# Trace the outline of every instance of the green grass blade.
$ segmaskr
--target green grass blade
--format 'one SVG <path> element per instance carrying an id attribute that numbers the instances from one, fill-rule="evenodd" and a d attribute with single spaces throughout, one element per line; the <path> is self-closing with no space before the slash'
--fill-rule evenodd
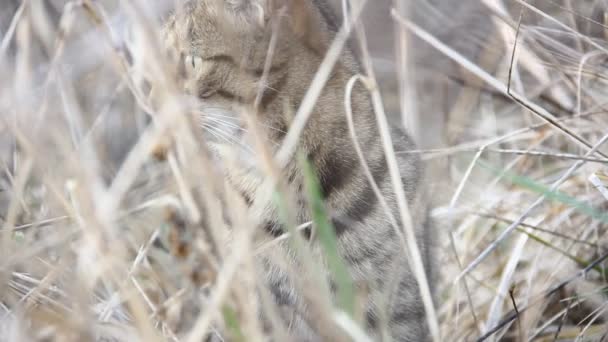
<path id="1" fill-rule="evenodd" d="M 223 316 L 227 327 L 234 341 L 242 342 L 246 341 L 243 333 L 241 327 L 238 317 L 237 313 L 229 306 L 225 305 L 222 309 Z"/>
<path id="2" fill-rule="evenodd" d="M 339 253 L 338 254 L 336 233 L 327 213 L 318 178 L 310 162 L 305 158 L 300 155 L 300 164 L 303 166 L 305 186 L 307 193 L 316 234 L 325 254 L 329 269 L 337 286 L 337 297 L 340 308 L 352 316 L 355 311 L 355 294 L 353 284 L 345 263 Z"/>
<path id="3" fill-rule="evenodd" d="M 533 179 L 510 172 L 498 169 L 480 160 L 478 162 L 481 167 L 491 171 L 496 174 L 500 175 L 510 182 L 518 186 L 543 195 L 549 200 L 567 205 L 584 214 L 593 218 L 601 221 L 604 223 L 608 223 L 608 215 L 571 196 L 559 191 L 551 191 L 548 187 L 533 180 Z"/>

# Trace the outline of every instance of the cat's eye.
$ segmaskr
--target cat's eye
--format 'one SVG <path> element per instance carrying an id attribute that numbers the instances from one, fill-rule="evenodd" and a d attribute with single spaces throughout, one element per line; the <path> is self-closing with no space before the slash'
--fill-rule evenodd
<path id="1" fill-rule="evenodd" d="M 202 58 L 197 56 L 187 55 L 185 57 L 184 63 L 187 73 L 197 75 L 195 74 L 199 74 L 203 67 L 204 62 Z"/>

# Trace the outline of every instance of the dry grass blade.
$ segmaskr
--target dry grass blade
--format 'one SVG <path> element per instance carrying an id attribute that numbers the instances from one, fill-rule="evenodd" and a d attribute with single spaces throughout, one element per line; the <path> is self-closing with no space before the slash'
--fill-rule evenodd
<path id="1" fill-rule="evenodd" d="M 521 214 L 519 218 L 502 232 L 485 250 L 462 271 L 458 278 L 460 278 L 471 271 L 489 255 L 492 251 L 496 249 L 501 242 L 527 218 L 529 214 L 545 200 L 547 195 L 543 194 Z M 571 166 L 557 181 L 553 183 L 549 189 L 551 192 L 555 191 L 581 167 L 584 165 L 585 161 L 579 161 Z M 586 156 L 590 156 L 608 140 L 608 134 L 600 139 L 586 155 Z"/>
<path id="2" fill-rule="evenodd" d="M 331 74 L 332 69 L 340 57 L 343 49 L 356 22 L 363 10 L 366 0 L 361 1 L 357 1 L 356 6 L 351 10 L 351 15 L 345 19 L 343 25 L 328 50 L 302 102 L 296 113 L 290 128 L 276 157 L 279 165 L 286 165 L 287 161 L 292 158 L 299 140 L 299 138 L 311 114 L 323 89 Z"/>
<path id="3" fill-rule="evenodd" d="M 410 29 L 414 33 L 463 65 L 469 70 L 497 89 L 507 94 L 509 93 L 508 86 L 501 83 L 496 79 L 478 67 L 461 56 L 414 24 L 403 19 L 393 12 L 393 16 L 401 23 Z M 504 239 L 527 217 L 530 212 L 543 202 L 545 196 L 543 195 L 527 208 L 517 221 L 502 232 L 489 247 L 485 249 L 482 253 L 463 270 L 457 279 L 468 273 L 487 257 L 498 245 Z M 561 125 L 555 122 L 555 118 L 543 108 L 527 101 L 519 94 L 512 92 L 513 96 L 524 103 L 536 112 L 543 113 L 543 117 L 553 125 L 570 136 L 576 141 L 591 149 L 584 156 L 589 157 L 596 153 L 603 144 L 608 138 L 608 136 L 604 136 L 598 143 L 592 146 L 572 132 Z M 555 190 L 577 170 L 584 164 L 584 161 L 579 161 L 574 165 L 555 183 L 551 186 L 551 191 Z M 483 152 L 483 147 L 478 153 L 471 164 L 466 174 L 470 174 L 472 168 Z M 464 182 L 462 182 L 454 197 L 457 198 L 463 187 Z"/>
<path id="4" fill-rule="evenodd" d="M 440 41 L 413 23 L 406 20 L 393 11 L 393 17 L 400 23 L 409 29 L 419 37 L 451 58 L 500 92 L 512 98 L 519 103 L 563 133 L 576 143 L 588 149 L 592 149 L 592 145 L 573 131 L 559 123 L 555 116 L 542 107 L 530 101 L 524 96 L 510 89 L 508 84 L 503 83 L 473 63 L 468 60 L 463 56 Z M 594 151 L 606 159 L 607 157 L 602 152 Z"/>
<path id="5" fill-rule="evenodd" d="M 375 74 L 367 43 L 365 33 L 358 26 L 357 37 L 361 45 L 363 66 L 368 77 L 367 87 L 371 95 L 372 103 L 379 131 L 393 189 L 396 196 L 403 233 L 397 233 L 408 258 L 408 262 L 417 282 L 424 307 L 426 320 L 433 341 L 441 341 L 441 336 L 438 319 L 429 281 L 422 257 L 421 249 L 418 245 L 414 224 L 407 199 L 405 195 L 404 185 L 398 165 L 386 112 Z M 413 201 L 414 207 L 420 204 Z M 401 85 L 407 87 L 406 83 Z"/>
<path id="6" fill-rule="evenodd" d="M 527 306 L 518 308 L 518 312 L 512 311 L 506 315 L 493 327 L 488 327 L 487 332 L 479 337 L 476 341 L 481 342 L 485 341 L 490 338 L 496 333 L 510 323 L 517 319 L 518 315 L 526 311 L 538 302 L 547 298 L 554 294 L 576 280 L 585 277 L 590 270 L 604 262 L 608 259 L 608 254 L 605 254 L 595 260 L 587 267 L 579 271 L 574 275 L 554 286 L 550 289 L 530 302 Z M 577 329 L 577 334 L 581 331 Z"/>
<path id="7" fill-rule="evenodd" d="M 166 17 L 215 0 L 177 1 L 64 0 L 34 1 L 4 0 L 0 6 L 0 297 L 0 341 L 198 341 L 206 339 L 229 341 L 288 341 L 293 331 L 309 327 L 319 333 L 312 341 L 388 341 L 398 277 L 383 274 L 369 280 L 365 271 L 404 266 L 342 260 L 350 235 L 336 235 L 333 196 L 327 209 L 313 165 L 301 179 L 291 177 L 310 164 L 297 160 L 301 138 L 325 107 L 318 100 L 333 96 L 342 127 L 330 126 L 338 142 L 349 146 L 348 160 L 358 179 L 346 185 L 367 186 L 357 202 L 374 204 L 373 218 L 389 230 L 391 248 L 403 250 L 408 259 L 412 287 L 418 290 L 415 316 L 428 322 L 429 341 L 607 341 L 608 207 L 607 107 L 608 5 L 604 0 L 438 0 L 434 1 L 296 0 L 290 4 L 328 5 L 316 13 L 333 26 L 323 41 L 323 52 L 312 42 L 315 70 L 286 81 L 277 80 L 301 65 L 290 65 L 303 54 L 284 56 L 285 25 L 300 21 L 284 6 L 279 17 L 256 16 L 255 25 L 268 24 L 260 50 L 235 62 L 234 73 L 220 81 L 253 85 L 244 106 L 226 92 L 220 95 L 235 112 L 208 113 L 215 100 L 184 94 L 186 60 L 195 70 L 200 47 L 180 46 L 187 59 L 165 52 Z M 419 238 L 417 209 L 398 160 L 424 161 L 425 186 L 436 208 L 429 213 L 440 233 L 426 242 Z M 267 276 L 285 273 L 289 304 L 308 303 L 302 315 L 286 312 Z M 391 125 L 401 123 L 417 141 L 419 149 L 396 148 Z M 266 3 L 283 4 L 287 1 L 225 1 L 261 15 Z M 269 101 L 284 110 L 288 119 L 265 123 Z M 380 129 L 373 146 L 378 160 L 368 154 L 366 125 Z M 376 117 L 360 116 L 359 94 L 370 98 Z M 255 177 L 240 179 L 224 176 L 230 168 L 255 169 Z M 215 139 L 244 150 L 224 157 Z M 262 194 L 254 199 L 243 189 L 261 180 Z M 424 272 L 427 259 L 435 259 L 440 279 Z M 311 85 L 297 84 L 297 97 L 281 88 L 306 78 Z M 375 280 L 388 282 L 386 293 L 372 293 Z M 384 241 L 380 239 L 363 254 L 377 253 Z M 382 183 L 375 162 L 386 159 Z M 330 89 L 337 79 L 344 89 Z M 365 306 L 370 294 L 374 304 Z"/>

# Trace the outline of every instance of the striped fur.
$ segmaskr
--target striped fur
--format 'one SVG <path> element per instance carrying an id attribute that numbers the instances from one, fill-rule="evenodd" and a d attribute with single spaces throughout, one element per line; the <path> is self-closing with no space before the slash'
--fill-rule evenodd
<path id="1" fill-rule="evenodd" d="M 279 146 L 289 126 L 291 115 L 295 113 L 315 74 L 339 24 L 327 3 L 320 0 L 265 1 L 227 0 L 202 0 L 190 3 L 179 13 L 168 20 L 164 33 L 167 45 L 184 56 L 182 67 L 189 78 L 184 85 L 187 90 L 201 99 L 202 122 L 220 159 L 233 161 L 226 170 L 226 177 L 243 195 L 256 222 L 273 237 L 283 232 L 277 212 L 272 203 L 273 184 L 263 175 L 253 155 L 251 138 L 243 126 L 238 113 L 244 108 L 252 108 L 257 96 L 275 23 L 279 20 L 277 43 L 260 103 L 257 118 L 272 147 Z M 324 197 L 337 233 L 339 251 L 348 264 L 351 274 L 357 285 L 370 289 L 364 305 L 369 334 L 380 340 L 381 317 L 388 317 L 389 332 L 394 341 L 424 341 L 426 334 L 424 312 L 416 282 L 407 266 L 408 262 L 394 230 L 365 176 L 349 136 L 344 107 L 345 85 L 351 77 L 361 71 L 353 53 L 345 50 L 315 106 L 314 112 L 303 133 L 298 148 L 308 156 L 317 171 Z M 260 257 L 261 273 L 275 301 L 289 319 L 290 332 L 296 341 L 328 340 L 309 308 L 299 281 L 271 254 Z M 369 96 L 364 88 L 359 85 L 354 88 L 352 99 L 355 125 L 360 143 L 365 149 L 367 163 L 394 216 L 399 218 L 396 201 Z M 422 165 L 414 155 L 404 154 L 397 156 L 406 194 L 413 214 L 419 241 L 430 277 L 432 237 L 422 185 L 423 174 Z M 298 220 L 303 223 L 311 220 L 303 191 L 303 173 L 293 159 L 285 169 L 285 176 L 298 201 Z M 413 149 L 413 144 L 405 134 L 394 134 L 395 150 Z M 282 256 L 288 255 L 286 264 L 293 264 L 289 251 L 282 251 Z M 388 303 L 387 315 L 382 315 L 382 303 Z M 223 133 L 233 140 L 227 141 Z"/>

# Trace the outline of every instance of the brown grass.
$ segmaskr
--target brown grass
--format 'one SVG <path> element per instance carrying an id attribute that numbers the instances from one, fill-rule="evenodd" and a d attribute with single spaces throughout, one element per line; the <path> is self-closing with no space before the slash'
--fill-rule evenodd
<path id="1" fill-rule="evenodd" d="M 197 341 L 218 326 L 229 332 L 230 340 L 262 341 L 264 334 L 255 313 L 257 304 L 265 307 L 276 324 L 281 315 L 265 293 L 256 302 L 253 258 L 260 251 L 288 241 L 288 236 L 259 245 L 244 213 L 245 204 L 231 191 L 222 187 L 221 173 L 212 163 L 169 64 L 159 48 L 157 16 L 172 6 L 159 0 L 153 9 L 144 1 L 73 1 L 55 11 L 34 0 L 15 6 L 0 4 L 0 172 L 0 340 L 106 340 L 115 341 L 152 340 Z M 608 23 L 602 2 L 469 0 L 462 2 L 474 19 L 449 15 L 463 12 L 447 1 L 435 9 L 420 1 L 407 11 L 383 11 L 387 21 L 393 17 L 400 48 L 412 52 L 388 63 L 402 88 L 384 86 L 392 82 L 382 70 L 378 43 L 383 37 L 367 36 L 372 49 L 363 55 L 367 73 L 352 80 L 364 82 L 373 94 L 381 128 L 387 119 L 412 123 L 415 136 L 421 138 L 421 150 L 386 153 L 418 153 L 427 161 L 431 192 L 437 208 L 432 212 L 440 230 L 437 259 L 441 280 L 434 307 L 427 292 L 423 291 L 433 339 L 447 341 L 608 341 L 606 205 L 608 190 L 607 156 L 608 113 L 605 107 Z M 327 288 L 318 289 L 313 303 L 330 337 L 368 341 L 356 316 L 346 315 L 329 300 Z M 277 162 L 262 145 L 256 147 L 270 176 L 276 175 L 276 166 L 290 154 L 336 55 L 328 56 L 306 101 L 295 115 L 295 125 Z M 224 225 L 223 213 L 242 229 L 231 231 Z M 364 16 L 384 6 L 380 2 L 363 8 Z M 224 209 L 216 195 L 221 192 L 231 203 Z M 407 205 L 401 205 L 400 219 L 409 222 Z M 302 241 L 295 241 L 299 253 L 311 253 Z M 405 104 L 404 118 L 389 115 Z M 416 271 L 419 283 L 425 285 L 424 272 Z M 286 340 L 285 331 L 277 330 L 277 340 Z M 345 41 L 339 40 L 333 45 L 337 54 Z M 150 87 L 155 89 L 155 99 L 148 98 Z M 374 79 L 372 61 L 380 72 Z M 328 330 L 340 326 L 340 334 Z"/>

